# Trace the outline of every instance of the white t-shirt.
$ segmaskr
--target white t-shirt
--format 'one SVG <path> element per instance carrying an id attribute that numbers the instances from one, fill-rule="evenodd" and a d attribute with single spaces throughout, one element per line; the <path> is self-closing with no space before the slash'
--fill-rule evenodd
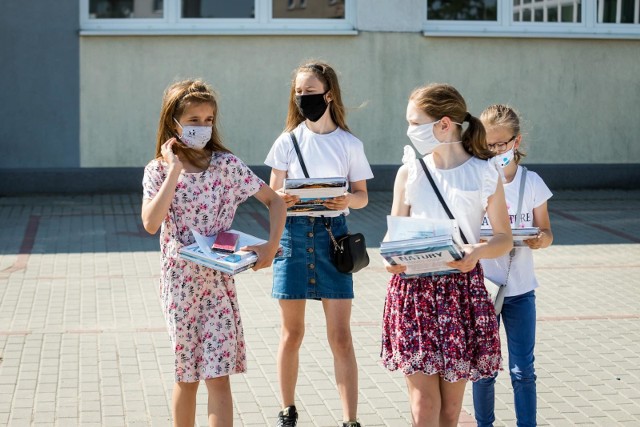
<path id="1" fill-rule="evenodd" d="M 514 296 L 523 294 L 539 287 L 535 276 L 532 250 L 527 246 L 517 246 L 509 274 L 505 296 Z M 521 227 L 533 227 L 533 209 L 539 207 L 552 197 L 552 193 L 537 173 L 531 171 L 527 171 L 521 211 Z M 504 184 L 506 201 L 512 229 L 516 227 L 516 216 L 523 168 L 519 165 L 514 178 L 510 183 Z M 509 254 L 495 259 L 485 259 L 481 260 L 485 275 L 498 283 L 505 283 L 509 264 Z M 485 217 L 482 228 L 491 228 L 489 220 Z"/>
<path id="2" fill-rule="evenodd" d="M 489 196 L 495 193 L 500 176 L 498 171 L 493 164 L 475 157 L 471 158 L 459 166 L 451 169 L 436 169 L 432 153 L 424 158 L 426 164 L 439 190 L 457 222 L 460 229 L 470 244 L 479 242 L 480 228 L 486 209 Z M 410 213 L 411 217 L 435 219 L 449 219 L 414 153 L 413 148 L 406 146 L 403 161 L 409 167 L 406 187 L 405 202 L 411 206 Z"/>
<path id="3" fill-rule="evenodd" d="M 362 142 L 352 134 L 340 128 L 328 134 L 319 134 L 312 132 L 303 121 L 294 131 L 304 161 L 310 178 L 345 177 L 349 183 L 373 178 L 373 174 L 365 154 Z M 276 170 L 287 171 L 287 178 L 306 178 L 299 161 L 289 133 L 283 133 L 275 141 L 265 160 L 265 164 Z M 329 217 L 339 215 L 341 213 L 322 212 L 324 216 Z"/>

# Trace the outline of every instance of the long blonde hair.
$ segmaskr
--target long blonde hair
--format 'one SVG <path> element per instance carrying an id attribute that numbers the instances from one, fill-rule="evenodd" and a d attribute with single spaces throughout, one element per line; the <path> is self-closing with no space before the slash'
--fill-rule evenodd
<path id="1" fill-rule="evenodd" d="M 215 93 L 211 87 L 203 81 L 194 79 L 178 81 L 168 86 L 164 93 L 158 128 L 155 158 L 162 158 L 161 148 L 164 143 L 171 138 L 177 136 L 175 132 L 175 120 L 179 120 L 187 107 L 204 103 L 212 106 L 214 116 L 212 134 L 211 138 L 202 150 L 196 150 L 188 147 L 178 140 L 178 144 L 174 144 L 174 151 L 181 159 L 186 160 L 194 166 L 204 169 L 209 165 L 213 152 L 231 152 L 222 143 L 217 125 L 218 108 Z"/>
<path id="2" fill-rule="evenodd" d="M 306 119 L 301 113 L 298 108 L 295 101 L 296 94 L 295 89 L 295 83 L 297 75 L 304 72 L 309 72 L 314 74 L 324 85 L 324 90 L 330 92 L 332 100 L 329 104 L 330 113 L 333 121 L 338 127 L 346 131 L 350 132 L 346 122 L 346 110 L 342 101 L 340 88 L 336 71 L 328 64 L 320 61 L 310 61 L 296 68 L 293 73 L 291 84 L 288 111 L 285 128 L 285 132 L 290 132 Z"/>
<path id="3" fill-rule="evenodd" d="M 515 109 L 505 104 L 495 104 L 488 107 L 481 113 L 480 118 L 486 128 L 503 128 L 509 130 L 513 136 L 517 137 L 517 136 L 521 135 L 521 129 L 519 115 Z M 527 155 L 522 149 L 522 140 L 517 150 L 514 150 L 514 161 L 519 164 L 522 159 Z"/>
<path id="4" fill-rule="evenodd" d="M 430 84 L 416 89 L 411 93 L 409 100 L 414 102 L 416 106 L 426 114 L 434 119 L 439 120 L 445 116 L 458 123 L 468 122 L 468 128 L 462 132 L 461 138 L 464 149 L 470 154 L 481 159 L 489 159 L 495 155 L 488 149 L 486 142 L 486 134 L 485 129 L 481 121 L 477 118 L 468 113 L 466 103 L 464 99 L 461 95 L 453 86 L 445 84 Z"/>

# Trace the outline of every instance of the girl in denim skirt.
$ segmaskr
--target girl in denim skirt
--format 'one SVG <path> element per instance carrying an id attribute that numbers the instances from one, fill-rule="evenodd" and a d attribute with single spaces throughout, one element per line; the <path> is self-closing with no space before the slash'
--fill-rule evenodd
<path id="1" fill-rule="evenodd" d="M 278 415 L 278 426 L 296 426 L 298 416 L 294 400 L 299 364 L 299 351 L 304 335 L 306 299 L 321 300 L 326 318 L 328 340 L 333 354 L 336 381 L 342 404 L 344 426 L 359 426 L 356 420 L 358 387 L 358 375 L 350 328 L 350 319 L 353 294 L 352 275 L 338 272 L 329 256 L 330 238 L 325 226 L 325 220 L 336 237 L 347 233 L 346 215 L 349 209 L 364 208 L 368 202 L 366 180 L 373 177 L 361 141 L 351 134 L 345 120 L 345 111 L 336 73 L 332 67 L 323 62 L 311 62 L 294 69 L 290 92 L 288 114 L 284 131 L 274 143 L 265 161 L 272 169 L 270 185 L 283 199 L 289 208 L 300 199 L 282 192 L 284 178 L 305 178 L 290 133 L 294 133 L 310 178 L 345 177 L 350 184 L 350 191 L 323 203 L 329 210 L 318 214 L 310 212 L 308 216 L 288 216 L 281 242 L 283 255 L 275 258 L 273 267 L 274 277 L 272 296 L 279 300 L 282 325 L 277 364 L 283 410 Z"/>

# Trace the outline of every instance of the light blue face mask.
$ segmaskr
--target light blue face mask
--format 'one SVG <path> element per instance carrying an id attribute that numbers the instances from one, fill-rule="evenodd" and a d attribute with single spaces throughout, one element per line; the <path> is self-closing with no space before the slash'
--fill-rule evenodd
<path id="1" fill-rule="evenodd" d="M 211 138 L 212 134 L 212 126 L 182 126 L 174 117 L 174 121 L 182 128 L 182 135 L 179 135 L 179 138 L 187 147 L 200 150 L 204 148 Z"/>

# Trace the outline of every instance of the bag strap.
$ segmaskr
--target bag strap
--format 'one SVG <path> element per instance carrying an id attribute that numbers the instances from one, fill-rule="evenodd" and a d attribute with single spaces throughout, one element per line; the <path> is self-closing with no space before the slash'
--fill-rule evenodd
<path id="1" fill-rule="evenodd" d="M 310 178 L 304 161 L 301 154 L 300 148 L 298 144 L 297 139 L 294 133 L 295 132 L 290 132 L 289 134 L 293 143 L 296 153 L 304 174 L 306 178 Z"/>
<path id="2" fill-rule="evenodd" d="M 425 163 L 423 158 L 421 158 L 420 162 L 425 173 L 433 189 L 441 204 L 448 216 L 451 220 L 455 220 L 455 218 L 447 205 L 435 183 Z M 459 230 L 462 240 L 465 244 L 469 244 L 462 230 L 460 228 Z"/>
<path id="3" fill-rule="evenodd" d="M 298 142 L 294 132 L 290 132 L 289 134 L 293 143 L 296 153 L 304 174 L 306 178 L 310 178 L 304 161 L 302 157 Z M 342 249 L 336 240 L 331 230 L 330 224 L 327 218 L 326 219 L 323 214 L 321 217 L 323 221 L 325 228 L 327 231 L 333 244 L 335 249 L 342 251 Z"/>
<path id="4" fill-rule="evenodd" d="M 525 184 L 526 182 L 527 168 L 522 165 L 522 172 L 519 193 L 518 205 L 516 215 L 516 227 L 519 227 L 521 223 L 521 212 L 524 193 Z M 510 256 L 507 274 L 504 287 L 508 284 L 509 276 L 512 263 L 513 259 L 515 255 L 515 247 L 510 252 Z"/>
<path id="5" fill-rule="evenodd" d="M 526 181 L 527 169 L 526 167 L 522 166 L 522 173 L 519 191 L 519 197 L 517 210 L 516 223 L 516 227 L 519 227 L 521 223 L 521 212 L 523 200 L 525 184 Z"/>

